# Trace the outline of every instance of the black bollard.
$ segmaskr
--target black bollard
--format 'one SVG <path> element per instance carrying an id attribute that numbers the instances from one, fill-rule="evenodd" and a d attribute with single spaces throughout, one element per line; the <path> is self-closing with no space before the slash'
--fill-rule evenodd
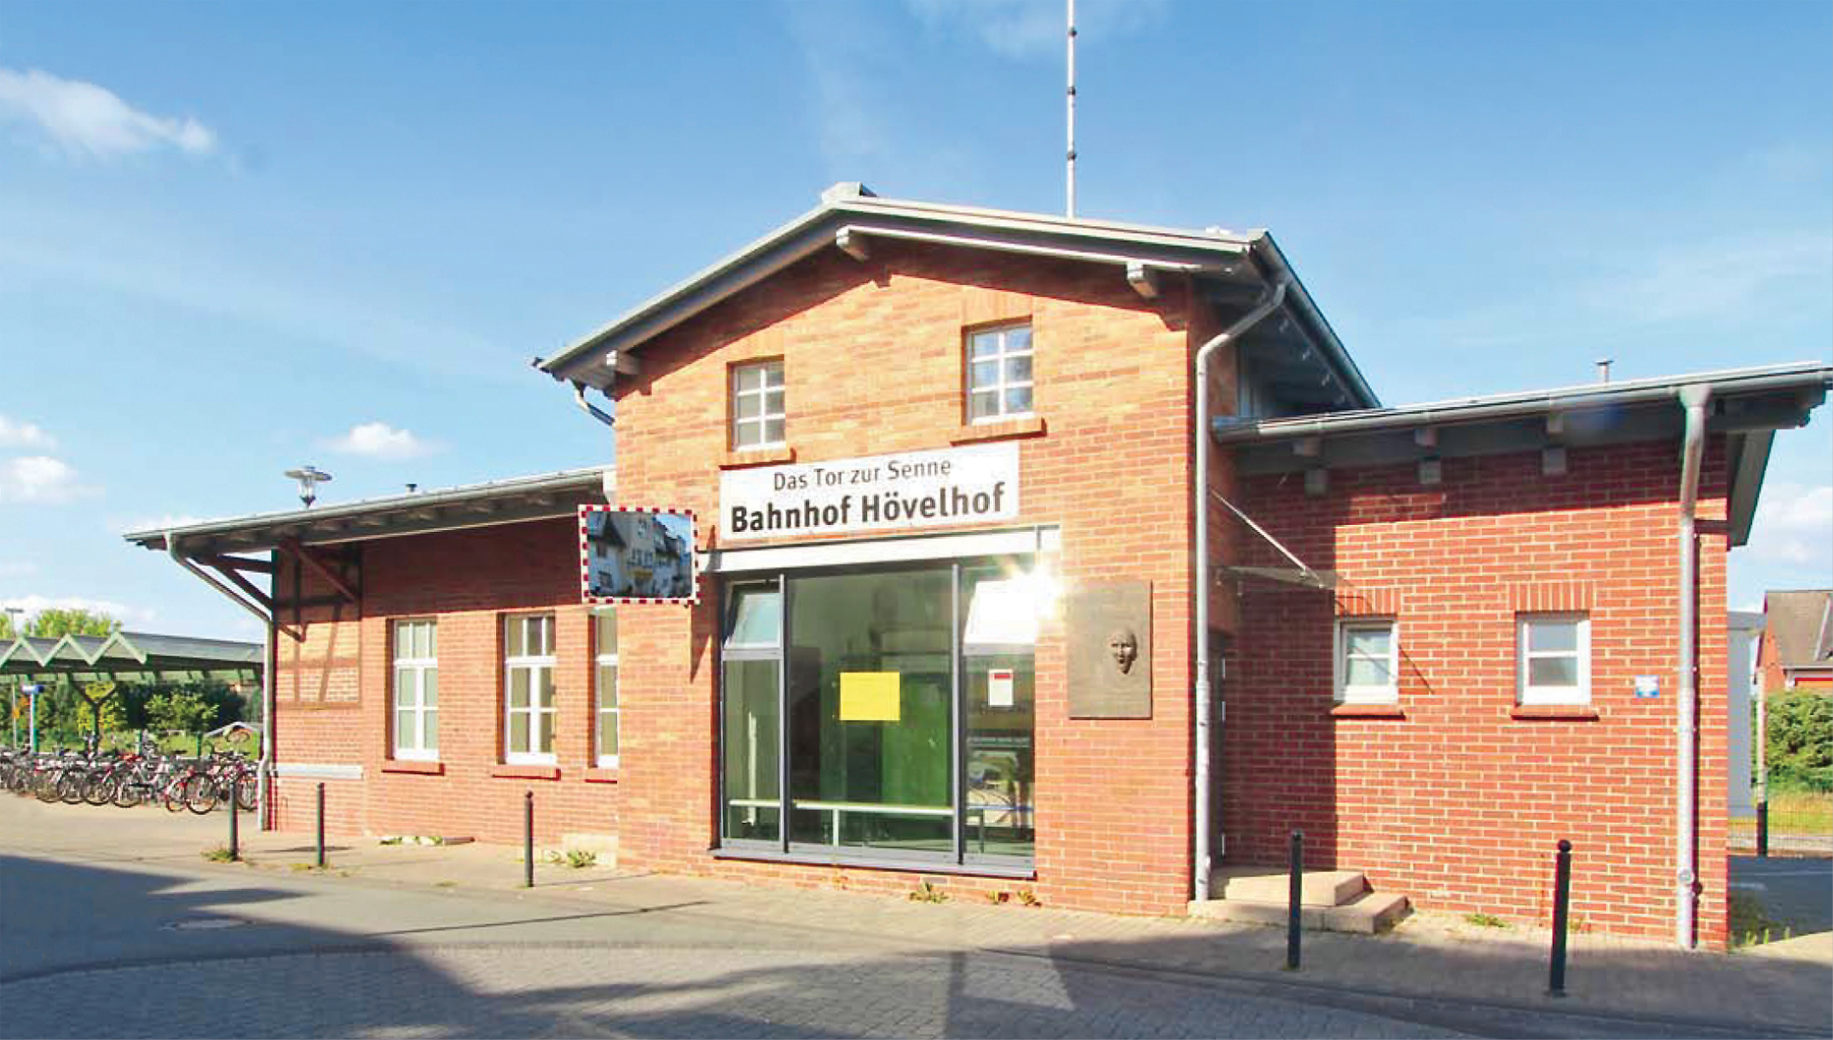
<path id="1" fill-rule="evenodd" d="M 1568 907 L 1570 890 L 1571 842 L 1563 839 L 1558 842 L 1553 919 L 1553 929 L 1548 992 L 1550 996 L 1561 997 L 1565 996 L 1565 976 L 1567 948 Z"/>
<path id="2" fill-rule="evenodd" d="M 1289 904 L 1286 966 L 1287 970 L 1299 970 L 1301 953 L 1301 913 L 1303 858 L 1303 836 L 1301 831 L 1295 830 L 1291 833 L 1290 845 Z"/>
<path id="3" fill-rule="evenodd" d="M 532 790 L 525 792 L 525 833 L 524 837 L 525 887 L 530 888 L 534 887 L 534 796 Z"/>
<path id="4" fill-rule="evenodd" d="M 323 870 L 326 866 L 325 827 L 325 786 L 324 782 L 318 782 L 316 793 L 316 868 Z"/>
<path id="5" fill-rule="evenodd" d="M 239 861 L 239 812 L 233 781 L 229 786 L 228 808 L 229 812 L 229 860 L 234 861 Z"/>
<path id="6" fill-rule="evenodd" d="M 1758 803 L 1756 809 L 1756 832 L 1757 854 L 1760 858 L 1766 858 L 1768 854 L 1768 804 L 1766 800 Z"/>

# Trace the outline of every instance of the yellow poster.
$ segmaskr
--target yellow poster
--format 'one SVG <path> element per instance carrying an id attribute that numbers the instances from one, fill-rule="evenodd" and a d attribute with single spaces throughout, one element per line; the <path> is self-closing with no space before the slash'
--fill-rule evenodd
<path id="1" fill-rule="evenodd" d="M 841 672 L 839 721 L 869 721 L 896 722 L 900 720 L 901 698 L 900 672 Z"/>

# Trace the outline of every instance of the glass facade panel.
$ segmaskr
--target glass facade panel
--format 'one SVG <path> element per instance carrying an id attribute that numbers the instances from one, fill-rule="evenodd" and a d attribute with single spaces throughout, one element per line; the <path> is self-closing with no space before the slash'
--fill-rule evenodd
<path id="1" fill-rule="evenodd" d="M 1034 845 L 1032 795 L 1035 767 L 1035 674 L 1033 654 L 974 655 L 963 659 L 967 702 L 965 822 L 968 853 L 1031 858 Z"/>
<path id="2" fill-rule="evenodd" d="M 781 598 L 776 588 L 772 587 L 739 587 L 734 590 L 727 646 L 776 648 L 780 642 L 781 614 Z"/>
<path id="3" fill-rule="evenodd" d="M 731 841 L 763 841 L 827 855 L 849 852 L 862 858 L 1029 863 L 1034 847 L 1035 645 L 1041 595 L 1052 587 L 1011 560 L 783 575 L 774 582 L 729 586 L 721 680 L 722 837 Z"/>
<path id="4" fill-rule="evenodd" d="M 776 659 L 727 661 L 724 667 L 723 739 L 725 816 L 724 833 L 727 838 L 780 841 L 779 724 L 779 663 Z"/>
<path id="5" fill-rule="evenodd" d="M 953 849 L 952 764 L 951 571 L 933 569 L 789 578 L 791 613 L 788 662 L 789 690 L 791 841 L 804 843 L 945 852 Z"/>

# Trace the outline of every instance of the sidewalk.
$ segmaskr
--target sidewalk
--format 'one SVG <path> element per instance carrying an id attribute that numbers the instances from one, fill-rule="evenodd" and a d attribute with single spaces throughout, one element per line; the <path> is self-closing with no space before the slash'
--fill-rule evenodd
<path id="1" fill-rule="evenodd" d="M 362 884 L 509 894 L 567 903 L 684 915 L 741 928 L 748 922 L 805 930 L 820 936 L 889 944 L 915 952 L 994 951 L 1316 989 L 1321 997 L 1351 995 L 1461 1004 L 1480 1003 L 1535 1012 L 1632 1017 L 1737 1030 L 1761 1027 L 1833 1035 L 1833 934 L 1774 944 L 1757 953 L 1682 952 L 1660 941 L 1572 934 L 1565 999 L 1545 996 L 1549 934 L 1544 930 L 1479 928 L 1451 915 L 1418 914 L 1378 937 L 1306 932 L 1301 972 L 1284 972 L 1284 929 L 1206 920 L 1130 918 L 1007 904 L 929 903 L 852 893 L 751 887 L 732 882 L 623 872 L 607 865 L 576 869 L 538 861 L 533 893 L 522 888 L 521 848 L 491 845 L 381 846 L 373 839 L 343 839 L 329 843 L 327 876 Z M 35 854 L 206 867 L 201 852 L 226 840 L 226 819 L 31 804 L 53 823 L 26 842 Z M 217 869 L 304 872 L 313 868 L 311 835 L 243 832 L 246 866 L 224 865 Z M 133 851 L 97 854 L 105 846 Z"/>

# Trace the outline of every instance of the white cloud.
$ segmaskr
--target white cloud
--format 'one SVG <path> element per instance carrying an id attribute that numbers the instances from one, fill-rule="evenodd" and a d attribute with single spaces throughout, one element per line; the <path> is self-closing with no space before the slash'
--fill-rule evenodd
<path id="1" fill-rule="evenodd" d="M 17 608 L 23 610 L 29 623 L 29 618 L 47 609 L 84 610 L 109 616 L 129 626 L 148 624 L 156 617 L 156 612 L 150 609 L 132 606 L 113 601 L 74 596 L 54 597 L 33 594 L 0 599 L 0 609 Z"/>
<path id="2" fill-rule="evenodd" d="M 965 32 L 1002 57 L 1018 59 L 1064 54 L 1066 41 L 1066 10 L 1061 0 L 905 0 L 911 11 L 929 28 Z M 1085 0 L 1077 6 L 1078 46 L 1112 39 L 1132 33 L 1157 19 L 1166 6 L 1163 0 Z"/>
<path id="3" fill-rule="evenodd" d="M 1819 568 L 1823 577 L 1833 559 L 1833 485 L 1808 485 L 1776 481 L 1762 489 L 1749 543 L 1743 551 L 1755 559 Z"/>
<path id="4" fill-rule="evenodd" d="M 0 502 L 15 502 L 39 504 L 59 504 L 98 494 L 100 489 L 81 483 L 76 470 L 61 460 L 47 456 L 23 456 L 0 461 Z"/>
<path id="5" fill-rule="evenodd" d="M 0 67 L 0 117 L 37 126 L 64 152 L 75 157 L 105 160 L 169 146 L 191 154 L 206 154 L 216 149 L 216 134 L 189 116 L 178 118 L 159 117 L 135 108 L 108 89 L 89 82 L 62 78 L 36 69 L 20 72 Z"/>
<path id="6" fill-rule="evenodd" d="M 1647 325 L 1737 316 L 1770 299 L 1782 286 L 1796 282 L 1822 290 L 1833 273 L 1833 238 L 1811 232 L 1736 237 L 1654 251 L 1637 269 L 1608 273 L 1582 294 L 1584 304 Z"/>
<path id="7" fill-rule="evenodd" d="M 29 561 L 0 561 L 0 579 L 23 577 L 35 573 L 38 568 L 36 563 Z"/>
<path id="8" fill-rule="evenodd" d="M 356 425 L 344 435 L 327 442 L 329 449 L 342 453 L 388 460 L 403 460 L 421 457 L 437 450 L 437 445 L 423 440 L 407 430 L 394 428 L 383 422 L 376 421 Z"/>
<path id="9" fill-rule="evenodd" d="M 0 447 L 18 447 L 50 449 L 55 447 L 55 440 L 41 428 L 32 423 L 23 421 L 15 422 L 4 415 L 0 415 Z"/>

